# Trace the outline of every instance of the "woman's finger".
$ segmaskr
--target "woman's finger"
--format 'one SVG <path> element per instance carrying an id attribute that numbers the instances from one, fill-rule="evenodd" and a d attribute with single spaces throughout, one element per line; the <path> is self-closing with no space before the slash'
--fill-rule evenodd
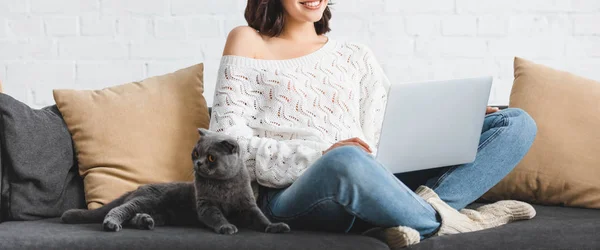
<path id="1" fill-rule="evenodd" d="M 369 149 L 369 153 L 370 151 L 370 146 L 365 142 L 359 138 L 358 137 L 354 137 L 356 138 L 352 138 L 345 141 L 356 142 L 362 145 L 364 148 Z"/>
<path id="2" fill-rule="evenodd" d="M 342 142 L 340 146 L 355 146 L 359 147 L 365 151 L 371 153 L 371 151 L 367 148 L 366 148 L 359 143 L 357 142 Z"/>
<path id="3" fill-rule="evenodd" d="M 488 106 L 486 110 L 486 112 L 487 114 L 492 113 L 499 111 L 499 108 L 495 107 L 490 107 Z"/>

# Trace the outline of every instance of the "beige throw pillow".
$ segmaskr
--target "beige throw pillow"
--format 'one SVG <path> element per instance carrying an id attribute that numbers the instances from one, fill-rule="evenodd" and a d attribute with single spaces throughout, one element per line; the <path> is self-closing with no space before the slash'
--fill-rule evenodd
<path id="1" fill-rule="evenodd" d="M 584 78 L 567 72 L 561 71 L 517 57 L 514 62 L 515 78 L 509 106 L 523 109 L 531 115 L 538 125 L 538 134 L 529 152 L 518 166 L 503 180 L 482 197 L 487 200 L 518 199 L 544 205 L 562 205 L 575 207 L 600 208 L 600 116 L 596 114 L 600 111 L 600 82 Z"/>
<path id="2" fill-rule="evenodd" d="M 135 82 L 98 90 L 54 90 L 54 98 L 73 138 L 79 164 L 79 171 L 84 181 L 85 195 L 89 210 L 98 208 L 127 192 L 135 189 L 142 184 L 193 180 L 191 154 L 194 145 L 199 137 L 196 128 L 208 128 L 209 122 L 207 104 L 203 94 L 203 63 L 168 74 L 149 78 L 139 82 Z"/>

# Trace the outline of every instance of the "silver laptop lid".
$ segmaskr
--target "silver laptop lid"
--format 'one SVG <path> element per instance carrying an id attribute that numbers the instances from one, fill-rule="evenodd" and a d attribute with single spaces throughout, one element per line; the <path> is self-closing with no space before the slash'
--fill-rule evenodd
<path id="1" fill-rule="evenodd" d="M 493 79 L 491 76 L 474 78 L 399 84 L 391 85 L 376 159 L 394 173 L 399 173 L 468 163 L 474 161 L 478 146 Z"/>

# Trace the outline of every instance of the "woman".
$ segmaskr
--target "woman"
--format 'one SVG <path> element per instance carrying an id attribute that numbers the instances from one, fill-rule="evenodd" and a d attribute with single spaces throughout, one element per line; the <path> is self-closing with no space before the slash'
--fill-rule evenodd
<path id="1" fill-rule="evenodd" d="M 532 143 L 536 133 L 536 124 L 524 111 L 517 109 L 498 110 L 489 108 L 483 128 L 477 157 L 473 163 L 395 176 L 391 174 L 372 157 L 378 144 L 389 82 L 371 50 L 362 44 L 335 40 L 327 37 L 331 15 L 327 0 L 248 0 L 245 17 L 250 27 L 237 27 L 230 32 L 225 46 L 218 77 L 210 129 L 235 136 L 239 141 L 252 177 L 260 186 L 259 205 L 272 220 L 288 222 L 293 229 L 326 230 L 345 232 L 376 227 L 382 230 L 370 230 L 369 235 L 381 237 L 393 248 L 409 245 L 432 236 L 474 231 L 507 223 L 511 221 L 532 218 L 535 212 L 529 204 L 513 201 L 502 201 L 474 210 L 463 209 L 470 203 L 476 200 L 508 174 L 525 155 Z"/>

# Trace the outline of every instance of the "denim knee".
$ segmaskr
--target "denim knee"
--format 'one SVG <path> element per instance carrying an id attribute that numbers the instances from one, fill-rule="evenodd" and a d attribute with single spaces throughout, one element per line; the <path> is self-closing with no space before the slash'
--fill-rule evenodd
<path id="1" fill-rule="evenodd" d="M 508 108 L 502 112 L 505 116 L 513 122 L 509 122 L 509 126 L 515 126 L 520 138 L 527 142 L 532 143 L 535 138 L 537 134 L 537 125 L 535 121 L 527 112 L 522 109 L 518 108 Z"/>
<path id="2" fill-rule="evenodd" d="M 367 169 L 373 169 L 373 164 L 376 164 L 375 160 L 360 148 L 356 146 L 341 146 L 330 151 L 323 156 L 319 165 L 322 169 L 322 173 L 328 175 L 328 178 L 355 180 L 359 181 L 359 178 L 364 178 L 365 172 L 368 172 Z"/>

